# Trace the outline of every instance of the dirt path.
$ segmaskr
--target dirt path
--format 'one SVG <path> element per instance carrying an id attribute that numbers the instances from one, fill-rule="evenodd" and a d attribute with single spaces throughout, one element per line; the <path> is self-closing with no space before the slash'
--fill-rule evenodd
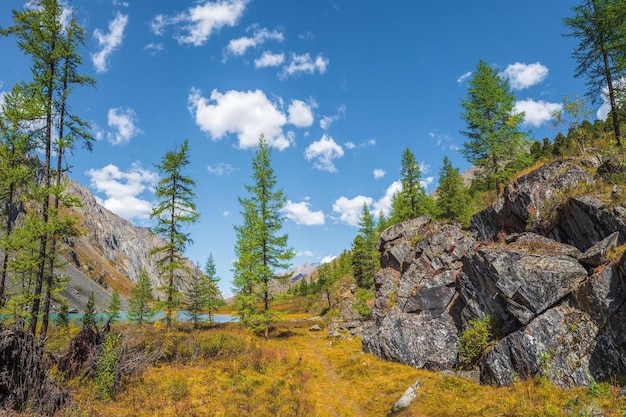
<path id="1" fill-rule="evenodd" d="M 341 417 L 356 417 L 364 415 L 363 411 L 357 401 L 353 399 L 354 388 L 353 384 L 341 376 L 340 371 L 333 363 L 332 356 L 338 354 L 337 342 L 325 338 L 326 332 L 311 332 L 306 339 L 310 342 L 305 352 L 308 360 L 311 364 L 313 369 L 318 369 L 320 372 L 316 375 L 314 384 L 317 384 L 317 390 L 326 394 L 316 406 L 317 415 L 323 415 Z M 353 344 L 346 346 L 349 350 L 355 350 Z"/>

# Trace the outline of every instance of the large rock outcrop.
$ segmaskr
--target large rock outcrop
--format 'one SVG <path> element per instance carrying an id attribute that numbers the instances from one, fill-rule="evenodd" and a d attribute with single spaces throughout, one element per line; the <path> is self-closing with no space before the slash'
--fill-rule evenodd
<path id="1" fill-rule="evenodd" d="M 519 178 L 505 189 L 504 193 L 493 206 L 475 216 L 469 231 L 424 217 L 395 225 L 381 234 L 379 245 L 381 252 L 381 269 L 375 276 L 376 292 L 373 326 L 363 335 L 363 349 L 384 358 L 420 367 L 441 370 L 461 366 L 459 337 L 469 326 L 472 319 L 492 316 L 499 325 L 498 336 L 477 364 L 482 382 L 506 385 L 519 378 L 542 375 L 563 387 L 580 386 L 626 373 L 626 257 L 613 250 L 626 239 L 625 207 L 599 194 L 576 195 L 576 187 L 589 187 L 598 177 L 592 172 L 593 166 L 582 168 L 577 161 L 557 161 Z"/>

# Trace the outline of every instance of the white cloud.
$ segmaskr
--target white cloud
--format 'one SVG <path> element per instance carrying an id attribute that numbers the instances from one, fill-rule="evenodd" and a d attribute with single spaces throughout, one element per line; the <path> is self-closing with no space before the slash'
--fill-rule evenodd
<path id="1" fill-rule="evenodd" d="M 385 195 L 377 201 L 373 203 L 373 213 L 376 217 L 382 211 L 385 216 L 388 216 L 391 210 L 392 201 L 393 195 L 401 190 L 402 186 L 400 181 L 394 181 L 386 190 Z"/>
<path id="2" fill-rule="evenodd" d="M 296 256 L 311 257 L 315 256 L 314 255 L 312 251 L 308 250 L 303 250 L 305 251 L 297 252 L 296 251 Z"/>
<path id="3" fill-rule="evenodd" d="M 363 205 L 365 204 L 369 207 L 372 203 L 372 198 L 360 195 L 350 199 L 343 196 L 336 200 L 333 204 L 333 212 L 338 214 L 340 222 L 356 227 L 358 226 L 361 215 L 363 211 Z"/>
<path id="4" fill-rule="evenodd" d="M 128 16 L 117 12 L 115 19 L 109 22 L 109 33 L 103 33 L 98 29 L 94 30 L 94 35 L 97 40 L 100 51 L 94 54 L 91 54 L 92 61 L 97 72 L 102 73 L 106 72 L 108 68 L 108 59 L 111 53 L 117 49 L 118 49 L 122 42 L 125 28 L 128 22 Z"/>
<path id="5" fill-rule="evenodd" d="M 90 185 L 98 192 L 104 193 L 107 197 L 102 201 L 102 205 L 109 210 L 127 219 L 148 219 L 153 205 L 148 201 L 139 197 L 143 192 L 151 190 L 158 181 L 158 173 L 144 169 L 139 163 L 134 163 L 128 171 L 121 171 L 117 166 L 110 164 L 100 169 L 90 169 L 85 174 L 90 177 Z"/>
<path id="6" fill-rule="evenodd" d="M 379 179 L 383 178 L 386 174 L 386 173 L 384 170 L 380 169 L 374 169 L 373 174 L 375 179 Z"/>
<path id="7" fill-rule="evenodd" d="M 158 35 L 162 35 L 167 26 L 176 26 L 177 32 L 174 37 L 181 44 L 191 44 L 195 46 L 201 46 L 208 40 L 213 33 L 218 31 L 225 26 L 236 26 L 243 13 L 248 0 L 220 0 L 215 2 L 207 1 L 202 2 L 176 15 L 172 16 L 157 15 L 151 22 L 151 28 L 153 32 Z"/>
<path id="8" fill-rule="evenodd" d="M 320 126 L 323 130 L 327 130 L 330 126 L 333 123 L 337 121 L 342 117 L 344 116 L 346 112 L 346 108 L 344 104 L 337 109 L 337 114 L 332 116 L 323 116 L 321 120 L 320 121 Z"/>
<path id="9" fill-rule="evenodd" d="M 260 29 L 256 28 L 252 37 L 243 37 L 231 40 L 227 46 L 227 51 L 231 54 L 237 56 L 242 56 L 249 48 L 253 48 L 263 44 L 264 43 L 269 40 L 273 40 L 281 42 L 284 40 L 284 35 L 276 30 L 270 31 L 266 28 Z"/>
<path id="10" fill-rule="evenodd" d="M 597 109 L 596 115 L 597 119 L 605 121 L 611 111 L 611 107 L 610 104 L 608 87 L 604 86 L 601 94 L 603 102 L 601 106 Z M 626 77 L 622 77 L 619 79 L 614 81 L 614 86 L 618 89 L 623 90 L 626 85 Z"/>
<path id="11" fill-rule="evenodd" d="M 335 142 L 333 138 L 324 134 L 321 139 L 310 144 L 305 150 L 304 156 L 308 161 L 315 160 L 314 167 L 319 170 L 331 172 L 337 172 L 337 170 L 333 163 L 333 160 L 339 158 L 343 157 L 344 153 L 342 147 Z"/>
<path id="12" fill-rule="evenodd" d="M 509 65 L 503 72 L 503 76 L 509 79 L 510 84 L 513 89 L 520 90 L 527 88 L 542 82 L 548 75 L 549 71 L 547 67 L 538 62 L 531 64 L 526 64 L 517 62 L 517 63 Z"/>
<path id="13" fill-rule="evenodd" d="M 285 205 L 281 210 L 287 218 L 292 220 L 299 225 L 323 225 L 325 222 L 325 217 L 323 211 L 311 211 L 311 203 L 304 201 L 305 202 L 296 203 L 288 200 Z"/>
<path id="14" fill-rule="evenodd" d="M 520 100 L 515 103 L 514 112 L 519 113 L 524 112 L 525 114 L 524 124 L 530 125 L 537 128 L 553 118 L 552 113 L 562 109 L 562 104 L 558 103 L 551 103 L 543 101 L 536 101 L 532 99 L 528 99 L 526 100 Z"/>
<path id="15" fill-rule="evenodd" d="M 421 180 L 420 179 L 420 184 L 424 190 L 427 190 L 430 185 L 434 182 L 434 177 L 430 176 L 431 177 L 427 177 Z"/>
<path id="16" fill-rule="evenodd" d="M 316 71 L 321 74 L 325 73 L 329 64 L 329 60 L 320 54 L 314 59 L 312 59 L 309 53 L 301 55 L 291 54 L 290 61 L 283 69 L 280 77 L 284 79 L 290 76 L 297 76 L 301 74 L 306 74 L 313 75 Z"/>
<path id="17" fill-rule="evenodd" d="M 364 148 L 371 146 L 375 146 L 376 144 L 376 140 L 374 139 L 369 139 L 371 140 L 364 141 L 358 144 L 353 143 L 355 142 L 349 141 L 345 143 L 344 144 L 344 145 L 347 149 L 352 150 Z"/>
<path id="18" fill-rule="evenodd" d="M 212 166 L 212 165 L 207 166 L 207 168 L 208 172 L 215 175 L 219 177 L 225 175 L 230 175 L 234 170 L 233 166 L 227 163 L 219 163 L 217 164 Z"/>
<path id="19" fill-rule="evenodd" d="M 419 163 L 419 167 L 420 173 L 424 174 L 429 172 L 430 170 L 430 165 L 427 164 L 423 161 Z"/>
<path id="20" fill-rule="evenodd" d="M 231 90 L 224 93 L 214 90 L 208 99 L 202 96 L 200 91 L 193 88 L 188 97 L 189 109 L 194 116 L 196 123 L 201 130 L 209 134 L 213 140 L 219 140 L 230 134 L 236 134 L 239 141 L 239 149 L 246 149 L 256 146 L 260 135 L 264 134 L 268 144 L 280 150 L 287 149 L 291 145 L 292 136 L 284 134 L 283 127 L 288 121 L 287 117 L 261 90 L 249 91 L 239 91 Z"/>
<path id="21" fill-rule="evenodd" d="M 282 65 L 286 59 L 284 53 L 274 54 L 268 51 L 264 51 L 260 58 L 254 60 L 256 69 L 257 68 L 276 67 Z"/>
<path id="22" fill-rule="evenodd" d="M 457 78 L 457 83 L 461 84 L 462 83 L 470 77 L 471 77 L 472 73 L 473 72 L 466 72 L 466 73 L 462 75 Z"/>
<path id="23" fill-rule="evenodd" d="M 108 111 L 108 126 L 116 131 L 112 133 L 108 133 L 107 138 L 111 144 L 116 145 L 128 143 L 131 139 L 142 132 L 139 128 L 136 127 L 137 118 L 135 113 L 132 109 L 113 108 Z"/>
<path id="24" fill-rule="evenodd" d="M 288 119 L 290 123 L 298 127 L 308 127 L 312 125 L 314 120 L 312 110 L 312 106 L 298 99 L 292 101 L 288 109 Z"/>
<path id="25" fill-rule="evenodd" d="M 324 264 L 332 262 L 333 260 L 337 258 L 337 256 L 335 255 L 329 255 L 322 257 L 320 261 L 321 264 Z"/>
<path id="26" fill-rule="evenodd" d="M 155 56 L 157 55 L 164 50 L 164 47 L 162 43 L 150 43 L 146 45 L 143 49 L 148 51 L 151 56 Z"/>

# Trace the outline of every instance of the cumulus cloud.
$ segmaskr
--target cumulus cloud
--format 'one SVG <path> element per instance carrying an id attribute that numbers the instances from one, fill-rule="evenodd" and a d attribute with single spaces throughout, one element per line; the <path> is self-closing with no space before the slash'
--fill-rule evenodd
<path id="1" fill-rule="evenodd" d="M 374 169 L 373 174 L 375 179 L 379 179 L 383 178 L 386 174 L 386 173 L 384 170 L 380 169 Z"/>
<path id="2" fill-rule="evenodd" d="M 98 73 L 105 73 L 108 69 L 108 60 L 110 55 L 117 49 L 118 49 L 122 42 L 125 28 L 128 22 L 128 16 L 117 12 L 115 19 L 110 22 L 108 27 L 109 31 L 108 33 L 104 33 L 97 29 L 94 32 L 94 36 L 98 42 L 99 52 L 91 54 L 92 61 L 95 68 Z"/>
<path id="3" fill-rule="evenodd" d="M 231 40 L 227 46 L 227 52 L 235 56 L 242 56 L 250 48 L 254 48 L 265 43 L 266 41 L 271 40 L 282 42 L 284 39 L 283 33 L 275 30 L 271 31 L 266 28 L 259 29 L 255 27 L 253 36 L 249 37 L 243 37 Z"/>
<path id="4" fill-rule="evenodd" d="M 211 165 L 207 166 L 207 168 L 208 172 L 215 175 L 219 177 L 225 175 L 230 175 L 234 170 L 233 166 L 227 163 L 219 163 L 215 165 Z"/>
<path id="5" fill-rule="evenodd" d="M 312 251 L 308 250 L 303 250 L 305 251 L 297 252 L 296 251 L 296 256 L 311 257 L 315 256 L 314 255 Z"/>
<path id="6" fill-rule="evenodd" d="M 136 126 L 137 118 L 135 112 L 129 108 L 125 109 L 119 108 L 113 108 L 108 110 L 108 126 L 114 130 L 114 132 L 108 132 L 107 137 L 109 142 L 114 145 L 118 145 L 127 143 L 134 137 L 143 132 Z"/>
<path id="7" fill-rule="evenodd" d="M 289 123 L 294 125 L 298 127 L 308 127 L 312 125 L 314 120 L 312 109 L 312 105 L 308 104 L 303 101 L 297 99 L 292 101 L 288 109 L 288 119 Z"/>
<path id="8" fill-rule="evenodd" d="M 134 163 L 128 171 L 122 171 L 117 166 L 110 164 L 100 169 L 90 169 L 85 174 L 90 177 L 90 186 L 98 192 L 105 194 L 106 198 L 101 201 L 103 206 L 109 210 L 129 220 L 136 219 L 148 219 L 152 209 L 152 204 L 147 200 L 140 198 L 141 194 L 152 189 L 159 179 L 157 173 L 143 168 L 139 163 Z"/>
<path id="9" fill-rule="evenodd" d="M 547 67 L 538 62 L 531 64 L 526 64 L 517 62 L 508 66 L 502 73 L 505 78 L 508 78 L 510 84 L 513 89 L 520 90 L 527 88 L 540 83 L 548 76 L 549 71 Z"/>
<path id="10" fill-rule="evenodd" d="M 174 26 L 176 31 L 174 38 L 181 44 L 190 44 L 196 46 L 201 46 L 209 39 L 211 35 L 226 26 L 236 26 L 243 13 L 249 0 L 220 0 L 215 2 L 207 1 L 202 2 L 176 15 L 171 16 L 157 15 L 152 21 L 150 25 L 153 32 L 158 35 L 163 35 L 167 26 Z"/>
<path id="11" fill-rule="evenodd" d="M 391 210 L 393 195 L 401 190 L 402 186 L 400 181 L 393 181 L 390 185 L 386 190 L 384 195 L 380 199 L 373 203 L 373 213 L 377 216 L 381 211 L 386 216 L 388 216 Z"/>
<path id="12" fill-rule="evenodd" d="M 202 131 L 210 135 L 213 140 L 219 140 L 230 134 L 237 135 L 240 150 L 256 146 L 260 135 L 264 134 L 268 144 L 280 150 L 284 150 L 292 144 L 293 136 L 284 134 L 283 127 L 289 122 L 287 116 L 279 109 L 278 105 L 270 101 L 261 90 L 249 91 L 241 91 L 231 90 L 224 93 L 214 90 L 208 99 L 202 96 L 201 92 L 193 88 L 188 97 L 189 110 L 195 118 L 195 122 Z"/>
<path id="13" fill-rule="evenodd" d="M 283 64 L 285 60 L 285 55 L 282 53 L 274 54 L 269 51 L 264 51 L 260 58 L 255 59 L 254 63 L 256 68 L 277 67 Z"/>
<path id="14" fill-rule="evenodd" d="M 344 153 L 342 147 L 335 142 L 333 138 L 325 134 L 324 134 L 321 139 L 310 144 L 305 150 L 304 156 L 309 161 L 314 160 L 314 167 L 319 170 L 331 172 L 337 172 L 337 170 L 333 163 L 335 159 L 343 157 Z"/>
<path id="15" fill-rule="evenodd" d="M 282 72 L 280 75 L 281 78 L 287 78 L 291 76 L 297 76 L 301 74 L 307 74 L 311 75 L 317 72 L 321 74 L 325 73 L 329 64 L 329 60 L 322 55 L 318 55 L 314 60 L 309 53 L 301 55 L 291 54 L 289 63 L 284 67 Z"/>
<path id="16" fill-rule="evenodd" d="M 532 99 L 525 100 L 520 100 L 515 103 L 514 112 L 519 113 L 525 112 L 524 124 L 535 127 L 539 127 L 553 118 L 552 113 L 562 109 L 562 104 L 558 103 L 553 103 L 542 101 L 543 100 L 536 101 Z"/>
<path id="17" fill-rule="evenodd" d="M 281 210 L 281 212 L 285 213 L 285 217 L 292 220 L 299 225 L 323 225 L 325 222 L 325 217 L 323 211 L 312 211 L 310 203 L 305 201 L 297 203 L 287 200 L 286 204 Z"/>
<path id="18" fill-rule="evenodd" d="M 363 210 L 363 205 L 365 204 L 369 207 L 372 203 L 372 198 L 360 195 L 350 199 L 343 196 L 336 200 L 333 204 L 333 212 L 338 215 L 338 221 L 352 226 L 357 227 L 359 223 L 359 220 Z"/>
<path id="19" fill-rule="evenodd" d="M 420 180 L 420 184 L 426 191 L 430 185 L 434 182 L 434 177 L 430 176 Z"/>

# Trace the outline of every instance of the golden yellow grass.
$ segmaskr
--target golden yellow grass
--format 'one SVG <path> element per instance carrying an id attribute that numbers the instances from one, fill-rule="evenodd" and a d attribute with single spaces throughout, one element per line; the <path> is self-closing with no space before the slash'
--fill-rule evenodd
<path id="1" fill-rule="evenodd" d="M 149 369 L 140 377 L 128 380 L 112 400 L 104 401 L 99 399 L 93 386 L 85 379 L 72 384 L 77 408 L 67 411 L 66 416 L 338 416 L 385 416 L 404 391 L 417 380 L 421 381 L 418 397 L 409 408 L 400 412 L 397 416 L 559 416 L 578 415 L 583 408 L 594 401 L 601 406 L 607 416 L 622 416 L 626 406 L 626 399 L 617 395 L 617 388 L 601 383 L 587 389 L 561 390 L 541 378 L 520 382 L 509 388 L 481 386 L 469 380 L 384 361 L 372 355 L 362 353 L 360 338 L 346 340 L 326 339 L 326 332 L 308 331 L 313 322 L 307 320 L 282 324 L 271 340 L 258 337 L 233 324 L 195 332 L 151 333 L 150 337 L 160 337 L 159 343 L 178 351 L 168 359 Z M 195 346 L 203 346 L 208 354 L 193 355 L 183 349 L 193 350 Z"/>

